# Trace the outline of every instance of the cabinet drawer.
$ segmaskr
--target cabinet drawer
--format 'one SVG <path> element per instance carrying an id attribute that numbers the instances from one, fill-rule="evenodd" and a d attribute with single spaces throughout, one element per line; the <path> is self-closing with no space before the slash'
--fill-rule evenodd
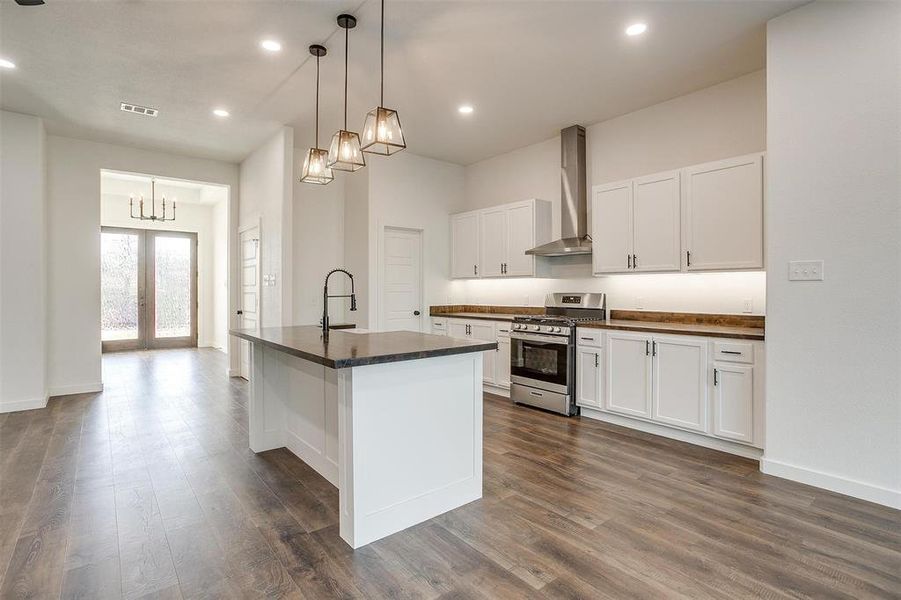
<path id="1" fill-rule="evenodd" d="M 752 364 L 754 361 L 754 352 L 753 345 L 748 343 L 722 342 L 714 342 L 714 360 Z"/>
<path id="2" fill-rule="evenodd" d="M 577 328 L 576 339 L 577 346 L 602 347 L 602 337 L 603 331 L 599 329 L 583 328 Z"/>

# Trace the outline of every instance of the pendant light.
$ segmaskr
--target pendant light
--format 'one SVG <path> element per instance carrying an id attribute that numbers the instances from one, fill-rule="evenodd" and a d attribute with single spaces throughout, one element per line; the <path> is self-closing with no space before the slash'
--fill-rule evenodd
<path id="1" fill-rule="evenodd" d="M 381 0 L 381 45 L 380 54 L 381 58 L 380 93 L 380 105 L 367 114 L 363 129 L 363 145 L 362 150 L 365 152 L 384 155 L 390 155 L 403 150 L 406 148 L 405 140 L 397 112 L 395 110 L 384 107 L 384 9 L 385 1 Z"/>
<path id="2" fill-rule="evenodd" d="M 344 128 L 336 132 L 332 138 L 328 155 L 328 168 L 345 171 L 355 171 L 365 166 L 365 160 L 360 145 L 360 139 L 358 134 L 347 130 L 347 88 L 348 66 L 348 43 L 349 29 L 356 27 L 357 21 L 354 16 L 346 14 L 340 14 L 337 19 L 338 25 L 345 30 L 345 71 L 344 94 Z"/>
<path id="3" fill-rule="evenodd" d="M 321 45 L 314 44 L 309 47 L 309 52 L 316 57 L 316 97 L 315 132 L 314 145 L 308 150 L 304 162 L 300 181 L 306 183 L 325 185 L 333 180 L 333 171 L 327 166 L 328 160 L 328 152 L 324 149 L 318 147 L 319 121 L 319 92 L 320 70 L 320 58 L 326 55 L 327 49 Z"/>

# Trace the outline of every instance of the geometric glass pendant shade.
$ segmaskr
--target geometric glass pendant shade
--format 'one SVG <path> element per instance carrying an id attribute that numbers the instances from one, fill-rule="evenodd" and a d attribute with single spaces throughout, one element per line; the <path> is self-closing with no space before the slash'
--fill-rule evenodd
<path id="1" fill-rule="evenodd" d="M 306 183 L 325 185 L 333 180 L 333 172 L 328 166 L 328 154 L 324 149 L 318 148 L 319 118 L 319 59 L 327 53 L 326 48 L 320 45 L 310 45 L 309 50 L 312 55 L 316 57 L 316 102 L 314 146 L 308 150 L 305 157 L 300 181 Z"/>
<path id="2" fill-rule="evenodd" d="M 347 91 L 348 35 L 349 29 L 354 28 L 357 22 L 356 18 L 347 14 L 340 14 L 337 19 L 338 25 L 345 29 L 345 76 L 344 99 L 344 127 L 334 134 L 329 149 L 327 166 L 332 169 L 353 172 L 365 166 L 365 159 L 361 150 L 359 134 L 347 130 Z"/>
<path id="3" fill-rule="evenodd" d="M 391 155 L 406 148 L 405 140 L 398 115 L 394 109 L 384 108 L 384 0 L 381 0 L 381 60 L 380 105 L 368 113 L 363 128 L 363 143 L 362 150 L 365 152 L 384 155 Z"/>

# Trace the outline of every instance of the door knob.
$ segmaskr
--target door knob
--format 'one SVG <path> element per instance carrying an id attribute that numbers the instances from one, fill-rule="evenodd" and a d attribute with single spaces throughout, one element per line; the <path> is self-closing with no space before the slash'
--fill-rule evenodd
<path id="1" fill-rule="evenodd" d="M 421 314 L 419 310 L 414 310 L 413 314 L 416 316 L 419 316 Z"/>

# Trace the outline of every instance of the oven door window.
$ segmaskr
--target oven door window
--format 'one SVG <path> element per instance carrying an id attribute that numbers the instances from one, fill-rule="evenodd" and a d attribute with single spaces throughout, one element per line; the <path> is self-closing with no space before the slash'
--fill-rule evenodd
<path id="1" fill-rule="evenodd" d="M 511 374 L 522 377 L 565 386 L 567 385 L 568 354 L 568 346 L 564 344 L 519 339 L 514 338 L 511 342 Z"/>

